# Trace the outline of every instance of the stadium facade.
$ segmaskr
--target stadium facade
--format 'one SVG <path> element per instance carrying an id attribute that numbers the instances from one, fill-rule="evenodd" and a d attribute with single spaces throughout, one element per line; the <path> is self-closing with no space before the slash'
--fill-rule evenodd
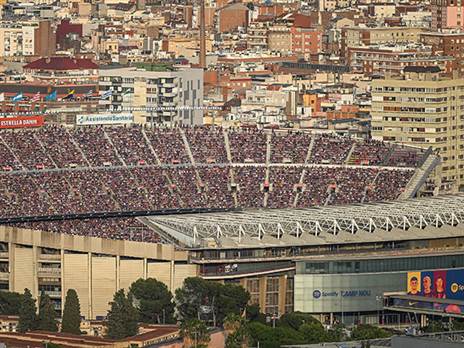
<path id="1" fill-rule="evenodd" d="M 81 315 L 88 319 L 93 319 L 106 316 L 109 302 L 118 289 L 128 289 L 133 282 L 140 278 L 155 278 L 165 283 L 172 292 L 181 285 L 186 277 L 196 275 L 196 266 L 187 263 L 188 257 L 187 252 L 175 250 L 173 245 L 137 242 L 61 234 L 0 226 L 0 233 L 0 289 L 23 292 L 25 288 L 29 288 L 35 298 L 43 291 L 50 296 L 57 310 L 61 310 L 67 290 L 71 288 L 76 290 L 79 296 L 81 307 Z"/>

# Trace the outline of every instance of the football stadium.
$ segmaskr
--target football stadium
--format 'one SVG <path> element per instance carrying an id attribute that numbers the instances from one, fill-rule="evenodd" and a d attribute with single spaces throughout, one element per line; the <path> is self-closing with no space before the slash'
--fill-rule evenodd
<path id="1" fill-rule="evenodd" d="M 88 319 L 103 318 L 115 290 L 128 287 L 136 279 L 153 277 L 165 283 L 171 291 L 181 286 L 185 277 L 198 276 L 214 281 L 239 283 L 246 288 L 264 313 L 277 316 L 296 310 L 312 313 L 323 321 L 364 322 L 374 323 L 385 320 L 383 296 L 387 292 L 407 292 L 408 273 L 464 267 L 462 220 L 464 216 L 464 194 L 435 195 L 439 183 L 440 159 L 433 151 L 381 142 L 297 131 L 207 128 L 167 128 L 108 126 L 67 127 L 48 125 L 35 129 L 0 130 L 0 288 L 20 292 L 27 286 L 36 297 L 43 291 L 51 297 L 57 310 L 61 310 L 66 291 L 71 288 L 78 292 L 83 316 Z"/>

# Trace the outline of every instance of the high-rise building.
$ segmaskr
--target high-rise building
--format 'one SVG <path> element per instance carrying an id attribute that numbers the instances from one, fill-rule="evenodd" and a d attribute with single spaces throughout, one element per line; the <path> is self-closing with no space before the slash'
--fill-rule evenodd
<path id="1" fill-rule="evenodd" d="M 375 139 L 413 145 L 427 148 L 431 147 L 440 153 L 443 163 L 441 177 L 441 184 L 456 190 L 464 187 L 464 79 L 441 76 L 439 67 L 423 67 L 411 66 L 404 69 L 404 76 L 387 77 L 383 79 L 373 80 L 372 87 L 372 137 Z"/>
<path id="2" fill-rule="evenodd" d="M 464 4 L 463 0 L 431 0 L 432 22 L 432 30 L 438 30 L 452 28 L 460 28 L 464 27 Z"/>

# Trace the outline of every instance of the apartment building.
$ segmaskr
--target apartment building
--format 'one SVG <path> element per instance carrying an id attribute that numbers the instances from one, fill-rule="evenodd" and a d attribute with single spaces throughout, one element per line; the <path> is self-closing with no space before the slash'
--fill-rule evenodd
<path id="1" fill-rule="evenodd" d="M 37 22 L 27 22 L 23 23 L 13 22 L 2 22 L 0 26 L 0 56 L 6 57 L 13 56 L 23 56 L 40 55 L 44 56 L 53 54 L 55 51 L 55 38 L 51 28 L 51 23 L 48 21 L 41 21 Z"/>
<path id="2" fill-rule="evenodd" d="M 453 28 L 455 29 L 459 28 L 463 28 L 464 24 L 464 8 L 462 0 L 431 0 L 431 4 L 432 20 L 431 26 L 433 30 L 449 29 Z"/>
<path id="3" fill-rule="evenodd" d="M 448 185 L 456 190 L 464 188 L 464 157 L 463 153 L 464 145 L 464 79 L 444 77 L 438 67 L 411 67 L 404 68 L 405 76 L 389 77 L 372 81 L 372 138 L 380 140 L 389 141 L 418 146 L 426 148 L 431 147 L 441 155 L 443 163 L 441 177 L 442 184 Z"/>
<path id="4" fill-rule="evenodd" d="M 130 67 L 99 69 L 99 88 L 101 93 L 111 91 L 110 96 L 103 102 L 110 111 L 121 111 L 129 109 L 133 110 L 135 123 L 150 123 L 172 125 L 176 124 L 189 125 L 201 125 L 203 116 L 203 70 L 185 67 L 173 69 L 162 66 L 148 66 L 147 69 Z"/>
<path id="5" fill-rule="evenodd" d="M 464 33 L 460 32 L 456 33 L 434 32 L 425 32 L 421 34 L 421 42 L 425 45 L 431 46 L 432 52 L 434 55 L 447 56 L 455 57 L 456 65 L 455 69 L 460 75 L 464 75 L 464 60 L 462 59 L 464 56 Z"/>

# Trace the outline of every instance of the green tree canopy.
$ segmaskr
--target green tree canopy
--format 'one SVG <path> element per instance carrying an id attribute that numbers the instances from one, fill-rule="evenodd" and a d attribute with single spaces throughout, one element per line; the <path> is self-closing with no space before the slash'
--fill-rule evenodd
<path id="1" fill-rule="evenodd" d="M 56 319 L 56 312 L 54 308 L 53 304 L 50 298 L 46 293 L 42 293 L 40 297 L 39 304 L 39 309 L 37 327 L 40 330 L 54 332 L 58 332 L 58 327 Z"/>
<path id="2" fill-rule="evenodd" d="M 227 284 L 219 286 L 219 296 L 217 305 L 218 313 L 218 319 L 221 323 L 228 314 L 234 314 L 241 315 L 245 309 L 247 304 L 250 299 L 250 294 L 242 286 L 234 284 Z"/>
<path id="3" fill-rule="evenodd" d="M 300 326 L 299 331 L 303 336 L 306 343 L 310 344 L 319 343 L 327 341 L 328 336 L 324 328 L 320 322 L 312 322 L 308 323 L 305 323 Z"/>
<path id="4" fill-rule="evenodd" d="M 304 338 L 302 334 L 298 331 L 291 328 L 287 326 L 278 326 L 274 328 L 259 322 L 250 322 L 248 325 L 248 331 L 250 334 L 251 339 L 250 346 L 257 346 L 258 341 L 261 347 L 272 348 L 277 348 L 284 345 L 304 344 Z"/>
<path id="5" fill-rule="evenodd" d="M 63 313 L 62 322 L 61 332 L 75 334 L 81 334 L 80 327 L 81 320 L 80 309 L 80 304 L 78 296 L 74 289 L 69 289 L 67 292 L 64 307 Z"/>
<path id="6" fill-rule="evenodd" d="M 180 334 L 184 341 L 184 347 L 186 348 L 193 347 L 197 348 L 198 347 L 206 347 L 210 340 L 210 335 L 206 326 L 204 322 L 200 320 L 196 319 L 192 319 L 190 320 L 186 320 L 181 324 L 180 329 Z"/>
<path id="7" fill-rule="evenodd" d="M 120 339 L 131 336 L 136 335 L 138 331 L 138 314 L 136 309 L 133 305 L 132 296 L 130 293 L 127 297 L 123 288 L 115 293 L 113 300 L 110 304 L 111 308 L 108 312 L 107 319 L 108 330 L 107 335 L 109 338 L 116 339 Z"/>
<path id="8" fill-rule="evenodd" d="M 385 338 L 390 336 L 388 332 L 380 328 L 370 325 L 364 324 L 362 324 L 357 326 L 352 330 L 351 337 L 355 340 L 365 340 L 379 338 Z"/>
<path id="9" fill-rule="evenodd" d="M 23 295 L 15 292 L 1 291 L 0 294 L 0 314 L 5 315 L 19 315 L 19 313 L 21 305 L 22 297 Z"/>
<path id="10" fill-rule="evenodd" d="M 37 309 L 35 304 L 35 300 L 32 297 L 30 290 L 26 288 L 22 297 L 19 313 L 18 331 L 22 333 L 36 329 L 37 325 L 37 317 L 36 313 Z"/>
<path id="11" fill-rule="evenodd" d="M 229 313 L 241 314 L 245 308 L 249 298 L 249 294 L 243 287 L 233 284 L 229 284 L 223 285 L 216 282 L 207 281 L 201 278 L 195 277 L 185 279 L 183 287 L 176 290 L 175 302 L 177 306 L 177 315 L 179 320 L 187 320 L 195 318 L 200 319 L 200 315 L 205 307 L 211 312 L 212 320 L 216 325 L 221 324 L 226 315 Z"/>
<path id="12" fill-rule="evenodd" d="M 223 326 L 226 331 L 227 335 L 225 346 L 227 348 L 237 348 L 248 347 L 249 336 L 248 329 L 247 321 L 242 317 L 236 314 L 232 313 L 226 316 L 224 320 Z"/>
<path id="13" fill-rule="evenodd" d="M 246 310 L 246 316 L 247 320 L 252 321 L 257 321 L 263 323 L 265 323 L 266 319 L 265 314 L 261 313 L 260 308 L 258 304 L 250 304 L 252 305 L 247 305 Z"/>
<path id="14" fill-rule="evenodd" d="M 296 311 L 298 312 L 289 313 L 282 315 L 279 320 L 279 325 L 287 326 L 290 327 L 295 330 L 299 330 L 300 326 L 304 324 L 308 324 L 319 323 L 311 314 L 307 313 L 300 312 Z"/>
<path id="15" fill-rule="evenodd" d="M 136 301 L 139 314 L 139 319 L 141 322 L 158 324 L 163 323 L 174 323 L 173 313 L 174 315 L 174 304 L 172 300 L 172 295 L 165 284 L 153 278 L 148 278 L 147 280 L 139 279 L 131 285 L 129 292 L 131 293 Z"/>
<path id="16" fill-rule="evenodd" d="M 183 320 L 187 320 L 197 318 L 199 317 L 200 309 L 201 305 L 209 305 L 211 301 L 211 288 L 209 283 L 204 279 L 197 277 L 189 277 L 184 280 L 183 286 L 175 291 L 175 299 L 178 319 Z"/>

